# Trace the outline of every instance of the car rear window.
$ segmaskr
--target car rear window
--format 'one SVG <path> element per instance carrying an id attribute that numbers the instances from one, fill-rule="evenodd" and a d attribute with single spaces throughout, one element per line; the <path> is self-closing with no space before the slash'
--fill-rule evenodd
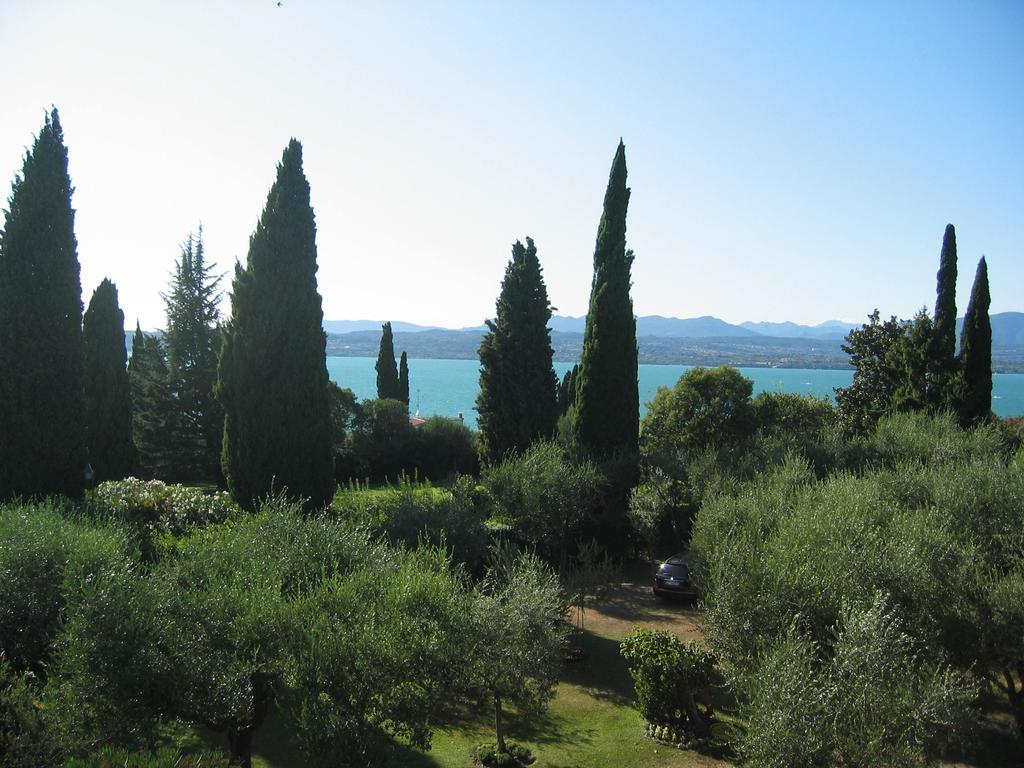
<path id="1" fill-rule="evenodd" d="M 689 578 L 689 573 L 688 568 L 685 564 L 665 563 L 659 568 L 659 572 L 664 575 L 670 576 L 676 578 Z"/>

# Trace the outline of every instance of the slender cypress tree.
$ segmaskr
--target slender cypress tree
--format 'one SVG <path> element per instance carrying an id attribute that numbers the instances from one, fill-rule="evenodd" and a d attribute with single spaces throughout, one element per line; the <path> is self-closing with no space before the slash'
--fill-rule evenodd
<path id="1" fill-rule="evenodd" d="M 560 417 L 568 413 L 571 408 L 575 403 L 576 389 L 576 378 L 578 375 L 579 365 L 575 364 L 572 368 L 566 371 L 559 384 L 557 400 L 558 406 L 558 412 Z"/>
<path id="2" fill-rule="evenodd" d="M 173 435 L 170 451 L 175 473 L 180 479 L 201 480 L 218 479 L 220 475 L 220 456 L 223 431 L 223 410 L 214 393 L 217 377 L 217 357 L 220 345 L 219 308 L 221 276 L 214 275 L 212 266 L 206 263 L 201 225 L 195 238 L 190 234 L 183 245 L 171 277 L 168 294 L 163 295 L 166 308 L 167 328 L 164 338 L 166 348 L 169 383 L 176 405 Z"/>
<path id="3" fill-rule="evenodd" d="M 302 168 L 302 145 L 293 138 L 285 149 L 262 214 L 250 241 L 246 268 L 236 264 L 233 283 L 231 316 L 224 329 L 217 391 L 225 411 L 222 465 L 229 489 L 242 507 L 251 509 L 265 496 L 282 492 L 292 498 L 304 500 L 309 509 L 324 507 L 334 495 L 334 479 L 322 305 L 316 282 L 317 262 L 314 213 L 310 205 L 310 188 Z"/>
<path id="4" fill-rule="evenodd" d="M 132 407 L 132 437 L 137 452 L 138 470 L 143 477 L 168 480 L 176 479 L 171 459 L 170 447 L 172 440 L 175 410 L 172 393 L 170 389 L 166 358 L 162 342 L 157 336 L 144 334 L 137 322 L 132 344 L 132 354 L 128 366 L 128 374 Z"/>
<path id="5" fill-rule="evenodd" d="M 548 325 L 552 312 L 534 242 L 527 236 L 525 248 L 518 240 L 513 246 L 511 259 L 507 266 L 496 306 L 496 319 L 486 321 L 488 329 L 479 348 L 480 367 L 480 390 L 476 403 L 480 433 L 484 454 L 490 461 L 497 462 L 509 453 L 525 451 L 535 440 L 553 437 L 558 416 L 556 398 L 557 382 L 552 363 L 553 353 Z"/>
<path id="6" fill-rule="evenodd" d="M 986 260 L 983 256 L 979 261 L 962 329 L 960 359 L 962 375 L 961 395 L 959 399 L 961 424 L 970 425 L 988 417 L 991 412 L 992 384 L 992 368 L 991 359 L 992 332 L 989 315 L 990 295 Z"/>
<path id="7" fill-rule="evenodd" d="M 124 316 L 119 306 L 116 286 L 108 279 L 104 279 L 94 291 L 83 319 L 84 381 L 85 417 L 89 462 L 93 470 L 95 482 L 125 478 L 135 469 L 135 449 L 132 439 L 132 413 L 125 344 Z"/>
<path id="8" fill-rule="evenodd" d="M 378 357 L 375 365 L 378 399 L 401 399 L 399 380 L 399 373 L 395 361 L 391 322 L 385 322 L 382 327 L 382 335 L 380 343 Z"/>
<path id="9" fill-rule="evenodd" d="M 14 179 L 4 229 L 0 237 L 0 498 L 62 494 L 76 498 L 83 493 L 86 459 L 83 379 L 81 283 L 71 199 L 73 191 L 68 174 L 68 157 L 57 109 L 51 110 L 24 161 L 22 171 Z"/>
<path id="10" fill-rule="evenodd" d="M 611 169 L 594 254 L 594 274 L 579 371 L 573 421 L 573 434 L 578 445 L 595 458 L 601 459 L 620 454 L 634 455 L 638 452 L 639 406 L 637 363 L 636 325 L 630 296 L 632 253 L 626 249 L 626 217 L 630 191 L 626 184 L 627 173 L 624 144 L 620 141 Z"/>
<path id="11" fill-rule="evenodd" d="M 953 407 L 955 403 L 954 389 L 957 369 L 956 346 L 956 307 L 957 255 L 955 229 L 951 223 L 945 229 L 937 277 L 936 302 L 930 347 L 929 406 L 934 410 Z"/>
<path id="12" fill-rule="evenodd" d="M 409 371 L 407 353 L 403 351 L 400 358 L 398 380 L 398 386 L 399 398 L 408 408 L 409 404 Z"/>

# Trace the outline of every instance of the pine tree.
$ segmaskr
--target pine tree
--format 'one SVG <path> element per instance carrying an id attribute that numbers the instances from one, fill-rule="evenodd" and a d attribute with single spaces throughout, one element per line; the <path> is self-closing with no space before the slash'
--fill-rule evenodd
<path id="1" fill-rule="evenodd" d="M 480 390 L 476 403 L 483 454 L 492 462 L 499 461 L 508 454 L 525 451 L 534 441 L 553 437 L 557 419 L 557 381 L 552 364 L 553 353 L 548 325 L 552 311 L 534 241 L 527 236 L 525 246 L 517 240 L 513 246 L 511 259 L 507 265 L 496 307 L 496 319 L 486 321 L 488 329 L 479 348 L 480 367 Z"/>
<path id="2" fill-rule="evenodd" d="M 222 465 L 229 489 L 243 507 L 252 510 L 260 499 L 280 492 L 304 501 L 309 509 L 324 507 L 332 498 L 335 489 L 322 305 L 316 282 L 317 262 L 314 213 L 310 205 L 310 188 L 303 171 L 301 143 L 292 139 L 283 154 L 263 212 L 250 241 L 246 267 L 236 264 L 233 283 L 231 316 L 224 329 L 217 391 L 225 412 Z"/>
<path id="3" fill-rule="evenodd" d="M 201 225 L 197 237 L 188 236 L 172 274 L 168 293 L 163 296 L 167 315 L 167 328 L 164 338 L 167 356 L 169 383 L 176 405 L 175 419 L 170 452 L 175 474 L 181 479 L 196 480 L 216 479 L 220 477 L 220 458 L 224 412 L 214 393 L 217 376 L 217 357 L 220 347 L 219 276 L 214 275 L 212 266 L 206 263 Z"/>
<path id="4" fill-rule="evenodd" d="M 378 357 L 375 365 L 378 399 L 401 399 L 399 384 L 399 375 L 395 360 L 391 322 L 385 322 L 382 327 L 382 335 L 380 343 Z"/>
<path id="5" fill-rule="evenodd" d="M 948 224 L 945 230 L 937 275 L 936 301 L 929 356 L 930 361 L 929 382 L 929 406 L 933 410 L 955 407 L 954 389 L 957 369 L 956 346 L 956 307 L 957 255 L 955 230 L 953 224 Z"/>
<path id="6" fill-rule="evenodd" d="M 170 480 L 176 479 L 171 459 L 170 447 L 172 440 L 175 410 L 175 406 L 170 388 L 166 358 L 162 342 L 157 336 L 144 334 L 137 322 L 132 344 L 132 355 L 127 366 L 132 408 L 132 435 L 137 454 L 138 470 L 143 477 Z"/>
<path id="7" fill-rule="evenodd" d="M 119 306 L 116 286 L 108 279 L 104 279 L 94 291 L 83 319 L 84 383 L 85 417 L 89 462 L 93 470 L 95 482 L 125 478 L 135 469 L 135 450 L 132 438 L 132 413 L 125 344 L 124 316 Z"/>
<path id="8" fill-rule="evenodd" d="M 81 283 L 71 199 L 73 191 L 68 174 L 68 157 L 57 109 L 51 110 L 24 161 L 21 173 L 15 177 L 3 232 L 0 236 L 0 498 L 59 494 L 75 497 L 82 495 L 86 462 L 83 376 Z"/>
<path id="9" fill-rule="evenodd" d="M 960 358 L 962 380 L 960 398 L 960 421 L 965 425 L 972 425 L 988 417 L 991 412 L 992 384 L 992 368 L 991 359 L 992 332 L 989 315 L 990 295 L 986 260 L 983 256 L 979 261 L 961 333 Z"/>
<path id="10" fill-rule="evenodd" d="M 626 185 L 627 173 L 624 144 L 620 141 L 612 166 L 595 247 L 593 281 L 577 383 L 576 402 L 573 417 L 573 433 L 578 446 L 598 460 L 619 454 L 634 455 L 638 453 L 639 405 L 637 362 L 636 326 L 630 295 L 632 251 L 626 250 L 626 217 L 630 191 Z"/>
<path id="11" fill-rule="evenodd" d="M 408 358 L 406 352 L 402 351 L 399 365 L 398 388 L 399 398 L 408 408 L 410 399 Z"/>

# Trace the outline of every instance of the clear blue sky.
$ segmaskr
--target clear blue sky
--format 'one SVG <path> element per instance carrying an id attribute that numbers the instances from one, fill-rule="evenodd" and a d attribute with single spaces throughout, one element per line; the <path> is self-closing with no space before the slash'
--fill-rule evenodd
<path id="1" fill-rule="evenodd" d="M 874 308 L 903 317 L 934 301 L 934 277 L 945 223 L 957 226 L 960 260 L 959 311 L 964 312 L 977 258 L 988 256 L 994 311 L 1024 310 L 1024 10 L 1022 2 L 670 2 L 360 3 L 257 0 L 154 2 L 0 0 L 0 71 L 4 72 L 0 142 L 0 184 L 9 183 L 51 103 L 59 107 L 69 149 L 85 302 L 104 275 L 117 282 L 128 325 L 163 326 L 162 292 L 181 241 L 202 221 L 209 255 L 225 272 L 244 255 L 287 138 L 301 139 L 318 225 L 319 285 L 328 319 L 392 319 L 451 326 L 475 325 L 491 314 L 512 242 L 529 234 L 536 240 L 552 301 L 562 314 L 584 314 L 589 293 L 592 252 L 610 162 L 620 135 L 626 143 L 631 195 L 627 240 L 635 252 L 633 297 L 636 314 L 715 315 L 730 321 L 862 319 Z"/>

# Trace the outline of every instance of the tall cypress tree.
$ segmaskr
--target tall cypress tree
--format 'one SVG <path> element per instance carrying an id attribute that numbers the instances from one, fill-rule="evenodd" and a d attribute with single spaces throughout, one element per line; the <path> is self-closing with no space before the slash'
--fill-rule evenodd
<path id="1" fill-rule="evenodd" d="M 382 335 L 380 343 L 378 356 L 375 366 L 378 399 L 401 399 L 399 384 L 399 373 L 395 362 L 392 327 L 390 322 L 385 322 L 382 327 Z"/>
<path id="2" fill-rule="evenodd" d="M 0 243 L 0 498 L 62 494 L 77 498 L 83 491 L 86 460 L 83 380 L 81 283 L 71 199 L 73 191 L 68 173 L 68 157 L 57 109 L 51 110 L 24 161 L 21 173 L 15 177 Z"/>
<path id="3" fill-rule="evenodd" d="M 262 497 L 281 492 L 306 502 L 308 508 L 320 508 L 329 503 L 335 489 L 322 305 L 316 282 L 317 262 L 314 213 L 310 205 L 310 188 L 302 168 L 302 145 L 293 138 L 285 149 L 262 214 L 250 241 L 246 267 L 236 264 L 231 296 L 231 316 L 224 329 L 217 391 L 225 411 L 222 465 L 229 488 L 240 505 L 251 510 Z"/>
<path id="4" fill-rule="evenodd" d="M 128 375 L 132 406 L 132 435 L 137 454 L 138 469 L 143 478 L 176 479 L 171 459 L 170 446 L 172 442 L 175 406 L 170 388 L 165 354 L 162 342 L 157 336 L 144 334 L 137 322 L 132 344 L 132 353 L 128 366 Z"/>
<path id="5" fill-rule="evenodd" d="M 945 229 L 940 257 L 940 265 L 937 275 L 936 302 L 930 347 L 929 406 L 936 410 L 955 406 L 954 390 L 957 370 L 956 345 L 956 307 L 957 255 L 955 229 L 951 223 Z"/>
<path id="6" fill-rule="evenodd" d="M 573 434 L 578 445 L 595 458 L 602 459 L 618 454 L 634 455 L 638 452 L 639 406 L 637 363 L 636 325 L 630 296 L 632 253 L 626 249 L 626 217 L 630 191 L 626 184 L 627 173 L 624 144 L 620 141 L 611 169 L 595 246 L 592 288 L 581 357 L 573 419 Z"/>
<path id="7" fill-rule="evenodd" d="M 500 461 L 506 454 L 523 451 L 538 439 L 550 438 L 554 433 L 558 415 L 556 399 L 557 381 L 552 365 L 553 353 L 548 325 L 552 312 L 534 242 L 527 236 L 525 246 L 517 240 L 513 246 L 511 259 L 507 266 L 496 306 L 496 319 L 486 321 L 488 329 L 479 348 L 480 367 L 480 390 L 476 403 L 481 440 L 485 455 L 493 462 Z"/>
<path id="8" fill-rule="evenodd" d="M 568 413 L 575 403 L 576 389 L 576 377 L 578 376 L 579 366 L 577 362 L 571 369 L 566 371 L 559 384 L 557 397 L 558 411 L 560 417 Z"/>
<path id="9" fill-rule="evenodd" d="M 132 413 L 125 344 L 124 316 L 119 306 L 116 286 L 108 279 L 104 279 L 94 291 L 83 319 L 84 383 L 85 417 L 89 462 L 93 470 L 95 482 L 125 478 L 135 469 L 135 449 L 132 439 Z"/>
<path id="10" fill-rule="evenodd" d="M 960 356 L 962 383 L 959 400 L 961 424 L 970 425 L 988 417 L 991 412 L 992 384 L 992 368 L 991 359 L 992 332 L 989 315 L 990 295 L 986 260 L 983 256 L 979 261 L 961 333 Z"/>
<path id="11" fill-rule="evenodd" d="M 408 407 L 410 398 L 409 391 L 409 371 L 407 353 L 403 351 L 400 358 L 398 380 L 398 387 L 399 399 Z"/>
<path id="12" fill-rule="evenodd" d="M 202 229 L 200 225 L 197 237 L 190 235 L 182 246 L 180 256 L 172 273 L 168 293 L 163 296 L 166 308 L 167 326 L 164 338 L 170 387 L 176 404 L 171 457 L 177 476 L 182 479 L 205 480 L 220 478 L 220 458 L 223 429 L 223 410 L 214 393 L 217 377 L 217 357 L 220 347 L 219 308 L 221 276 L 214 275 L 212 266 L 206 263 Z"/>

